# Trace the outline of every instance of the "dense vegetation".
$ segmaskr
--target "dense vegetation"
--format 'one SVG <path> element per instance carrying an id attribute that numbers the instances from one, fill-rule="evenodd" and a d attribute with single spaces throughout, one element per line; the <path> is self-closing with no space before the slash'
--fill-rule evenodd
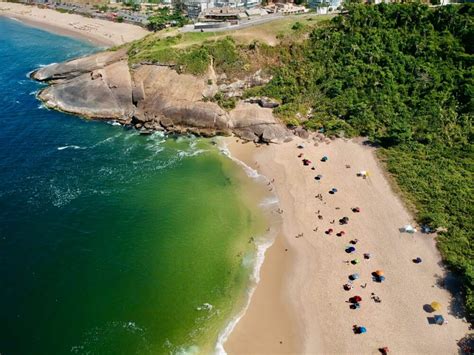
<path id="1" fill-rule="evenodd" d="M 154 15 L 148 17 L 148 23 L 147 28 L 152 31 L 157 31 L 162 29 L 168 26 L 174 26 L 181 27 L 188 23 L 189 20 L 184 16 L 182 12 L 178 10 L 173 11 L 166 7 L 158 9 Z"/>
<path id="2" fill-rule="evenodd" d="M 445 6 L 434 9 L 418 4 L 382 4 L 375 6 L 351 5 L 346 15 L 336 17 L 327 26 L 315 29 L 305 43 L 287 45 L 289 56 L 275 71 L 273 80 L 267 86 L 250 90 L 247 95 L 266 95 L 279 99 L 282 105 L 275 111 L 290 125 L 304 125 L 311 129 L 320 129 L 332 134 L 351 136 L 362 135 L 381 147 L 380 153 L 404 193 L 416 209 L 419 222 L 433 228 L 440 227 L 447 230 L 439 234 L 438 245 L 445 260 L 450 268 L 461 275 L 464 281 L 467 310 L 471 317 L 474 313 L 473 184 L 473 132 L 472 123 L 474 108 L 474 6 L 469 4 L 457 6 Z"/>

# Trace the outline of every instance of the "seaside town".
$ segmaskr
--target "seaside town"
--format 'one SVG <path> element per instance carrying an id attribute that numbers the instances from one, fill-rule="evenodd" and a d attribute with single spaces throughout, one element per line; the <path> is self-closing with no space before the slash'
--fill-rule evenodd
<path id="1" fill-rule="evenodd" d="M 216 31 L 243 28 L 279 19 L 285 16 L 314 12 L 322 15 L 340 13 L 344 8 L 343 0 L 278 0 L 274 1 L 262 0 L 163 0 L 150 1 L 132 0 L 127 1 L 111 0 L 73 0 L 65 1 L 43 0 L 17 0 L 18 3 L 33 5 L 62 12 L 78 14 L 88 17 L 118 22 L 124 22 L 144 27 L 153 30 L 157 30 L 173 26 L 184 26 L 184 31 L 200 31 L 209 30 Z M 424 0 L 428 4 L 446 5 L 457 0 Z M 382 2 L 389 2 L 393 0 L 365 0 L 369 3 L 378 4 Z"/>
<path id="2" fill-rule="evenodd" d="M 474 14 L 473 0 L 83 0 L 0 0 L 0 53 L 11 66 L 0 69 L 0 100 L 6 112 L 0 115 L 0 177 L 9 184 L 0 184 L 0 203 L 5 205 L 0 216 L 1 273 L 5 273 L 5 323 L 0 329 L 8 341 L 0 345 L 0 354 L 132 354 L 193 353 L 206 354 L 474 354 L 473 198 L 472 193 Z"/>

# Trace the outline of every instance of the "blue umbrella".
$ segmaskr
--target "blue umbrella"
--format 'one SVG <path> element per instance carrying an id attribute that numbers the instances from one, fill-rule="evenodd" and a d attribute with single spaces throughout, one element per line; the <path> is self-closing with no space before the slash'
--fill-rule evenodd
<path id="1" fill-rule="evenodd" d="M 351 253 L 355 252 L 356 248 L 355 250 L 355 247 L 351 246 L 349 247 L 347 247 L 345 251 L 347 252 L 345 253 Z"/>
<path id="2" fill-rule="evenodd" d="M 349 279 L 354 280 L 356 280 L 360 277 L 358 273 L 354 273 L 356 274 L 351 274 L 349 277 Z"/>
<path id="3" fill-rule="evenodd" d="M 368 330 L 364 327 L 359 327 L 359 333 L 366 333 L 367 331 Z"/>

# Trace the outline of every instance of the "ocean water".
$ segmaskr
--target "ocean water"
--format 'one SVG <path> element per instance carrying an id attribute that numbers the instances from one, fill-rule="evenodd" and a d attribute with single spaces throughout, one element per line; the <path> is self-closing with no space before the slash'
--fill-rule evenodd
<path id="1" fill-rule="evenodd" d="M 111 122 L 94 122 L 43 108 L 34 95 L 42 84 L 31 81 L 26 75 L 39 66 L 93 52 L 97 49 L 85 43 L 21 25 L 15 21 L 0 17 L 0 202 L 0 353 L 9 355 L 26 354 L 151 354 L 212 351 L 222 330 L 244 305 L 258 248 L 250 237 L 263 235 L 266 222 L 254 199 L 246 198 L 245 185 L 253 184 L 240 167 L 222 154 L 212 141 L 188 137 L 143 136 Z"/>

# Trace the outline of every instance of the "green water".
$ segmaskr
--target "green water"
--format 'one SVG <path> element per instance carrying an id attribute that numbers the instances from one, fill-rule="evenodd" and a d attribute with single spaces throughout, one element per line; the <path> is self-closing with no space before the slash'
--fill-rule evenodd
<path id="1" fill-rule="evenodd" d="M 213 350 L 219 333 L 244 304 L 256 247 L 249 237 L 263 234 L 265 222 L 257 200 L 248 199 L 247 187 L 253 184 L 240 167 L 226 157 L 208 140 L 192 138 L 166 138 L 159 134 L 140 136 L 135 131 L 103 122 L 93 122 L 40 108 L 32 92 L 39 89 L 39 84 L 29 80 L 25 74 L 39 65 L 54 62 L 92 50 L 83 43 L 34 29 L 0 18 L 0 54 L 10 65 L 0 67 L 0 125 L 0 272 L 2 283 L 0 315 L 0 354 L 154 354 Z"/>

